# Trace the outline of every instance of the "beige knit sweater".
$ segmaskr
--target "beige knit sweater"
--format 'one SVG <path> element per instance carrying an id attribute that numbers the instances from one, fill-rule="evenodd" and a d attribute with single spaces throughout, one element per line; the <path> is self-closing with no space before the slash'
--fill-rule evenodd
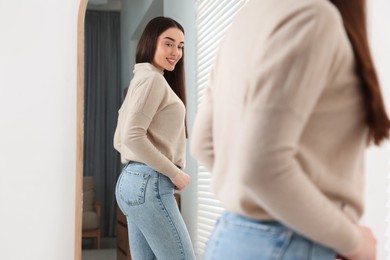
<path id="1" fill-rule="evenodd" d="M 122 163 L 126 163 L 130 161 L 135 161 L 144 163 L 161 173 L 169 177 L 174 177 L 178 172 L 177 166 L 183 168 L 185 165 L 185 108 L 183 103 L 170 87 L 163 76 L 163 72 L 159 70 L 150 63 L 140 63 L 135 65 L 134 76 L 129 87 L 128 93 L 119 111 L 118 121 L 114 139 L 114 148 L 121 153 L 121 159 Z"/>
<path id="2" fill-rule="evenodd" d="M 251 218 L 264 220 L 275 219 L 289 226 L 298 232 L 341 253 L 347 253 L 354 249 L 361 238 L 356 224 L 363 211 L 364 166 L 363 159 L 367 141 L 367 133 L 362 95 L 359 90 L 359 81 L 355 72 L 355 62 L 353 52 L 337 10 L 328 0 L 252 0 L 239 12 L 221 44 L 211 75 L 209 84 L 198 112 L 192 134 L 191 153 L 205 166 L 212 171 L 212 188 L 217 197 L 228 210 Z"/>

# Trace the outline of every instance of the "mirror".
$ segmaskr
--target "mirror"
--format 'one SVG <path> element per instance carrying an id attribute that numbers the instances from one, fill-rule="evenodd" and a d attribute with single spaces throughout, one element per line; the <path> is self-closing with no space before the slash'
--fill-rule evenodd
<path id="1" fill-rule="evenodd" d="M 75 259 L 104 259 L 108 260 L 117 259 L 117 254 L 121 254 L 122 259 L 130 259 L 126 222 L 117 207 L 115 199 L 115 185 L 121 169 L 119 154 L 113 149 L 112 142 L 117 120 L 117 112 L 124 98 L 124 92 L 132 77 L 135 48 L 139 37 L 147 22 L 154 17 L 163 15 L 163 1 L 150 1 L 139 3 L 132 1 L 112 0 L 102 1 L 82 0 L 80 4 L 78 31 L 78 117 L 76 203 L 76 237 L 75 242 L 76 254 Z"/>

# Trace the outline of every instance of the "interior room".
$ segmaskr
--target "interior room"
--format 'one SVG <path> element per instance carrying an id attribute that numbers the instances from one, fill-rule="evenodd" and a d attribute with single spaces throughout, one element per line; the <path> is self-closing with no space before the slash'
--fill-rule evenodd
<path id="1" fill-rule="evenodd" d="M 122 166 L 120 162 L 119 155 L 112 146 L 112 139 L 116 124 L 117 113 L 126 93 L 130 81 L 133 75 L 135 48 L 141 33 L 148 21 L 155 17 L 167 15 L 170 5 L 174 5 L 174 1 L 122 1 L 118 0 L 102 1 L 93 1 L 88 1 L 85 15 L 84 50 L 84 69 L 84 106 L 83 199 L 82 246 L 82 259 L 130 259 L 129 252 L 126 223 L 123 215 L 119 210 L 114 199 L 114 187 Z M 194 46 L 194 41 L 190 42 L 191 38 L 195 39 L 195 4 L 187 4 L 185 8 L 181 9 L 188 17 L 186 22 L 192 26 L 186 27 L 186 46 Z M 192 207 L 185 206 L 183 202 L 182 212 L 189 216 L 194 214 Z M 186 60 L 194 59 L 195 54 L 190 52 L 186 54 Z M 186 194 L 176 193 L 176 198 L 186 200 Z M 187 79 L 195 79 L 194 74 L 187 73 Z M 99 211 L 98 220 L 90 215 Z M 94 209 L 94 202 L 99 204 L 99 210 Z M 96 230 L 96 224 L 100 230 L 90 234 L 91 230 Z M 195 201 L 188 197 L 188 202 Z M 192 71 L 194 66 L 188 65 Z M 185 221 L 195 221 L 189 219 Z"/>
<path id="2" fill-rule="evenodd" d="M 235 14 L 248 0 L 221 1 L 207 0 L 82 0 L 60 1 L 42 0 L 35 3 L 26 0 L 18 1 L 6 0 L 0 2 L 0 29 L 3 39 L 0 43 L 0 115 L 2 119 L 0 143 L 0 207 L 3 211 L 0 223 L 0 259 L 117 260 L 131 259 L 126 239 L 126 224 L 118 211 L 114 196 L 114 188 L 122 166 L 118 153 L 112 148 L 112 139 L 115 128 L 117 111 L 122 102 L 132 76 L 136 44 L 144 27 L 151 18 L 158 16 L 167 16 L 180 21 L 185 30 L 185 59 L 187 104 L 187 121 L 190 136 L 198 106 L 208 80 L 210 70 L 218 45 Z M 191 177 L 191 184 L 183 191 L 177 193 L 180 210 L 188 230 L 198 259 L 202 258 L 210 233 L 223 208 L 210 191 L 210 173 L 192 157 L 188 150 L 185 170 Z M 365 162 L 366 176 L 365 203 L 366 211 L 361 222 L 371 227 L 378 241 L 377 259 L 387 259 L 390 254 L 389 209 L 389 163 L 390 159 L 389 146 L 387 142 L 378 148 L 372 147 L 367 150 Z M 390 76 L 386 69 L 390 66 L 390 40 L 386 32 L 390 25 L 389 4 L 388 0 L 369 0 L 367 5 L 369 38 L 386 105 L 390 107 Z M 98 44 L 98 37 L 110 38 L 106 45 Z M 107 49 L 111 55 L 104 57 Z"/>

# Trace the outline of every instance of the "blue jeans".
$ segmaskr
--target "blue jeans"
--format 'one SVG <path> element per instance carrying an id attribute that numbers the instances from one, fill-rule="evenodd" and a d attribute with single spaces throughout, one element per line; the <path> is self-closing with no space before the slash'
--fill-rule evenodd
<path id="1" fill-rule="evenodd" d="M 161 174 L 144 164 L 132 162 L 125 166 L 117 182 L 116 189 L 116 199 L 119 207 L 126 217 L 128 226 L 129 240 L 131 256 L 133 260 L 147 260 L 151 259 L 166 260 L 193 260 L 195 257 L 190 238 L 174 197 L 174 186 L 169 178 Z"/>
<path id="2" fill-rule="evenodd" d="M 233 213 L 225 212 L 217 222 L 207 245 L 203 260 L 285 260 L 334 260 L 337 254 L 332 250 L 309 240 L 276 221 L 258 221 L 246 218 Z"/>

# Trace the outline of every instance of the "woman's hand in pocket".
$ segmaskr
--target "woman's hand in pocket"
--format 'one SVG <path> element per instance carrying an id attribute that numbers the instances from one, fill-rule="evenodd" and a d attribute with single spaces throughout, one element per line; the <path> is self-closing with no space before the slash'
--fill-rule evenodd
<path id="1" fill-rule="evenodd" d="M 177 190 L 183 190 L 190 182 L 190 176 L 184 172 L 179 169 L 179 172 L 174 176 L 176 177 L 170 178 L 173 184 L 176 186 Z"/>
<path id="2" fill-rule="evenodd" d="M 340 259 L 357 260 L 375 260 L 376 258 L 376 240 L 372 232 L 368 227 L 360 226 L 359 227 L 362 238 L 357 248 L 350 254 Z"/>

